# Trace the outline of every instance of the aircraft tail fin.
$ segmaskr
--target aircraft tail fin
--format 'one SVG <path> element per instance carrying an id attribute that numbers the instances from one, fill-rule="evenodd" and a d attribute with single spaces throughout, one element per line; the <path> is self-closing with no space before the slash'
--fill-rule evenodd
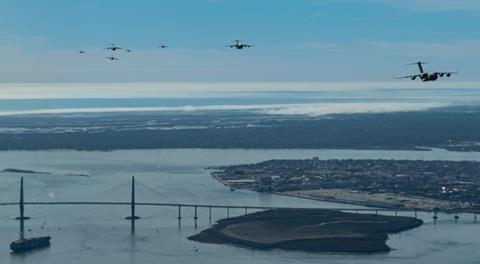
<path id="1" fill-rule="evenodd" d="M 424 64 L 428 64 L 428 62 L 424 62 L 420 61 L 419 62 L 411 63 L 406 65 L 418 65 L 420 73 L 422 73 L 423 75 L 424 71 L 423 66 Z"/>

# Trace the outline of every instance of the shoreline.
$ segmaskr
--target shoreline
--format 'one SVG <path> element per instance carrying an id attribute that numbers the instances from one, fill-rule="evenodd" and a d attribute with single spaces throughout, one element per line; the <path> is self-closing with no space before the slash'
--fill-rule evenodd
<path id="1" fill-rule="evenodd" d="M 322 197 L 315 197 L 297 194 L 277 192 L 271 192 L 270 194 L 288 197 L 318 201 L 335 203 L 347 205 L 363 206 L 366 207 L 382 209 L 388 209 L 401 211 L 408 212 L 428 212 L 426 213 L 440 212 L 448 214 L 464 213 L 473 214 L 480 214 L 480 210 L 462 208 L 454 209 L 437 208 L 428 210 L 423 208 L 414 208 L 402 207 L 400 208 L 392 206 L 383 206 L 367 201 L 356 201 L 331 197 L 332 198 Z M 219 177 L 210 172 L 213 179 L 221 183 L 226 187 L 234 187 Z M 246 188 L 239 188 L 258 193 L 262 192 Z"/>
<path id="2" fill-rule="evenodd" d="M 438 212 L 449 214 L 461 213 L 474 214 L 480 214 L 480 210 L 466 209 L 453 209 L 437 208 L 436 210 L 432 209 L 431 210 L 414 208 L 405 208 L 407 207 L 399 208 L 391 207 L 375 205 L 374 203 L 370 203 L 367 201 L 361 202 L 363 201 L 352 201 L 332 198 L 330 199 L 328 198 L 314 197 L 277 192 L 272 192 L 272 194 L 276 195 L 289 197 L 303 199 L 318 201 L 335 203 L 347 205 L 352 205 L 368 207 L 372 208 L 396 210 L 406 212 L 425 212 L 429 213 Z"/>
<path id="3" fill-rule="evenodd" d="M 109 148 L 99 147 L 85 147 L 85 148 L 66 146 L 50 147 L 0 147 L 0 152 L 41 151 L 68 151 L 91 152 L 109 152 L 118 151 L 141 150 L 188 150 L 192 149 L 205 150 L 260 150 L 264 151 L 299 150 L 328 150 L 326 151 L 339 150 L 368 151 L 401 151 L 430 152 L 436 150 L 438 150 L 455 153 L 480 153 L 480 147 L 478 148 L 447 146 L 438 145 L 434 146 L 389 146 L 379 146 L 375 145 L 367 146 L 315 146 L 307 147 L 303 146 L 295 147 L 291 147 L 283 146 L 279 147 L 275 146 L 263 147 L 247 147 L 237 146 L 233 147 L 227 146 L 197 146 L 193 145 L 189 146 L 172 146 L 168 145 L 151 147 L 139 146 L 126 147 L 114 146 Z M 17 134 L 0 134 L 1 135 L 7 137 L 14 136 Z M 29 136 L 46 135 L 51 135 L 49 134 L 28 134 Z"/>
<path id="4" fill-rule="evenodd" d="M 341 204 L 350 205 L 362 206 L 375 208 L 386 209 L 396 209 L 393 207 L 384 207 L 376 206 L 366 201 L 364 202 L 359 202 L 344 200 L 332 198 L 333 199 L 326 198 L 314 197 L 310 197 L 308 196 L 291 194 L 278 192 L 272 192 L 272 194 L 276 195 L 289 197 L 303 199 L 318 201 L 327 202 L 337 203 Z"/>
<path id="5" fill-rule="evenodd" d="M 326 209 L 280 209 L 248 214 L 232 218 L 221 219 L 214 225 L 187 239 L 202 243 L 238 246 L 256 250 L 273 250 L 300 251 L 316 253 L 375 254 L 388 252 L 392 250 L 386 243 L 388 236 L 417 228 L 423 224 L 422 220 L 411 217 L 348 213 Z"/>
<path id="6" fill-rule="evenodd" d="M 288 197 L 302 199 L 324 202 L 328 202 L 346 205 L 362 206 L 371 208 L 386 209 L 396 210 L 406 212 L 428 212 L 426 213 L 440 212 L 448 214 L 462 213 L 473 214 L 480 214 L 480 210 L 458 209 L 451 209 L 437 208 L 437 210 L 431 209 L 432 210 L 413 208 L 407 208 L 405 207 L 401 208 L 382 206 L 366 201 L 354 201 L 338 199 L 338 198 L 314 197 L 296 194 L 285 193 L 279 192 L 272 192 L 269 194 Z M 217 176 L 211 174 L 212 178 L 221 183 L 226 187 L 232 187 L 231 185 Z M 248 189 L 244 189 L 254 192 L 259 193 L 258 191 L 246 188 Z"/>
<path id="7" fill-rule="evenodd" d="M 317 156 L 305 159 L 293 158 L 288 159 L 274 158 L 255 163 L 219 166 L 210 175 L 222 179 L 222 183 L 237 189 L 247 189 L 253 191 L 305 199 L 386 209 L 394 211 L 413 211 L 456 213 L 480 213 L 480 201 L 477 195 L 479 191 L 477 178 L 480 167 L 480 160 L 460 160 L 456 161 L 429 159 L 393 159 L 389 158 L 343 159 L 333 158 L 327 159 Z"/>
<path id="8" fill-rule="evenodd" d="M 224 185 L 225 186 L 231 187 L 228 183 L 217 176 L 212 174 L 211 172 L 210 174 L 212 177 L 213 178 Z"/>
<path id="9" fill-rule="evenodd" d="M 0 153 L 17 152 L 91 152 L 108 153 L 120 151 L 155 151 L 178 150 L 208 150 L 212 151 L 216 150 L 221 151 L 242 151 L 240 150 L 249 151 L 337 151 L 347 151 L 349 150 L 362 152 L 365 151 L 382 151 L 386 152 L 390 151 L 401 152 L 414 152 L 423 153 L 435 151 L 440 151 L 450 153 L 457 153 L 461 154 L 470 153 L 480 153 L 480 150 L 477 151 L 473 150 L 462 150 L 438 147 L 399 148 L 378 148 L 372 147 L 372 148 L 340 147 L 334 148 L 336 147 L 315 147 L 307 148 L 303 147 L 293 148 L 282 147 L 274 148 L 259 148 L 237 147 L 158 147 L 154 147 L 110 148 L 111 149 L 101 148 L 92 149 L 88 148 L 62 148 L 9 148 L 8 149 L 0 148 Z M 448 161 L 452 159 L 444 159 Z"/>

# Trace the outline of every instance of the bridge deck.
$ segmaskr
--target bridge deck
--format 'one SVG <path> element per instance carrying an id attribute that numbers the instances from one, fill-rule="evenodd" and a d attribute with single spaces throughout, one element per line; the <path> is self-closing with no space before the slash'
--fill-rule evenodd
<path id="1" fill-rule="evenodd" d="M 235 209 L 271 210 L 278 209 L 323 209 L 343 211 L 351 211 L 374 212 L 385 212 L 404 211 L 408 212 L 421 211 L 426 211 L 426 210 L 406 208 L 337 208 L 308 207 L 280 207 L 264 206 L 230 205 L 220 205 L 198 204 L 174 203 L 163 203 L 141 202 L 135 202 L 135 206 L 148 206 L 171 207 L 180 207 L 203 208 L 212 208 Z M 133 204 L 130 202 L 87 202 L 82 201 L 78 202 L 24 202 L 24 205 L 112 205 L 129 206 Z M 15 206 L 19 205 L 19 202 L 6 202 L 4 203 L 0 203 L 0 206 Z"/>

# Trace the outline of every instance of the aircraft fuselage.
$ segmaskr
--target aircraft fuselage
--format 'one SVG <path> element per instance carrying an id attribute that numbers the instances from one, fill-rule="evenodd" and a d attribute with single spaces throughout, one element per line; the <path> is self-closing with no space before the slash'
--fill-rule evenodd
<path id="1" fill-rule="evenodd" d="M 423 82 L 436 81 L 438 79 L 439 75 L 438 73 L 423 73 L 420 77 Z"/>

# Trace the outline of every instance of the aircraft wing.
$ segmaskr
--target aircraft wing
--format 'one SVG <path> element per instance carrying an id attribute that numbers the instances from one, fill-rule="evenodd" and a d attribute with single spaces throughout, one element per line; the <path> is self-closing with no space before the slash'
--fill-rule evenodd
<path id="1" fill-rule="evenodd" d="M 445 76 L 455 75 L 453 74 L 457 74 L 460 72 L 458 71 L 454 72 L 441 72 L 437 73 L 440 74 L 442 76 L 447 75 Z"/>
<path id="2" fill-rule="evenodd" d="M 396 79 L 415 79 L 421 77 L 421 75 L 417 74 L 418 75 L 413 75 L 398 77 L 395 76 Z"/>

